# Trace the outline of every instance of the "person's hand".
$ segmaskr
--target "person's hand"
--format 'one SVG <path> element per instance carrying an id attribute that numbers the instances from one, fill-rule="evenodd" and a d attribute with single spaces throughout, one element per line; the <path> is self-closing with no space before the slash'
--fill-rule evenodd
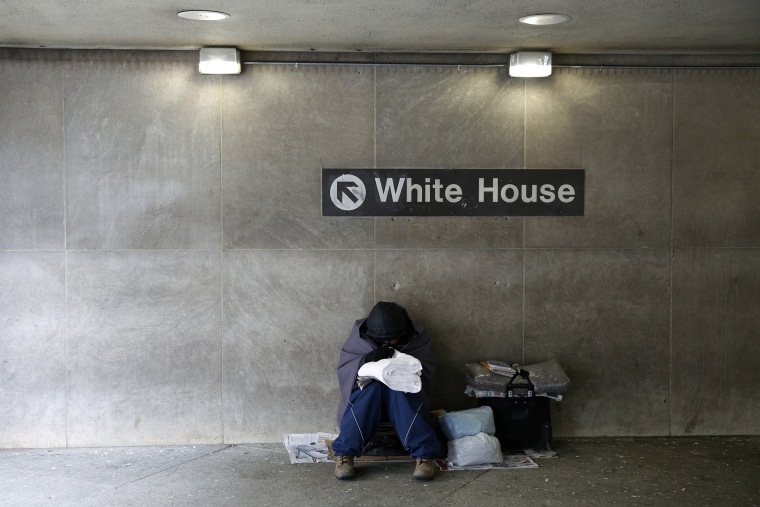
<path id="1" fill-rule="evenodd" d="M 364 359 L 364 363 L 373 362 L 392 357 L 394 352 L 394 349 L 386 344 L 381 346 L 365 355 Z"/>

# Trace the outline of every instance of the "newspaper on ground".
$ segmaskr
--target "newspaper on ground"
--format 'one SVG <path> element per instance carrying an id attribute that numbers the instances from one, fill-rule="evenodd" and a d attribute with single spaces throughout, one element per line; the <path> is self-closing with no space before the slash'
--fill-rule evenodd
<path id="1" fill-rule="evenodd" d="M 544 459 L 553 458 L 557 457 L 557 452 L 553 451 L 550 449 L 545 450 L 529 449 L 525 449 L 524 451 L 526 455 L 533 459 Z"/>
<path id="2" fill-rule="evenodd" d="M 327 441 L 336 439 L 338 435 L 333 433 L 321 433 L 303 434 L 288 434 L 284 435 L 284 444 L 289 455 L 291 464 L 308 463 L 318 463 L 331 461 L 329 458 L 329 450 L 327 445 Z"/>
<path id="3" fill-rule="evenodd" d="M 328 444 L 337 438 L 338 434 L 323 432 L 307 434 L 284 434 L 284 444 L 289 455 L 291 464 L 312 463 L 335 462 L 330 457 L 330 449 Z M 525 449 L 523 454 L 514 454 L 506 455 L 501 463 L 494 463 L 466 466 L 455 466 L 442 459 L 437 459 L 436 463 L 442 471 L 504 469 L 519 469 L 536 468 L 540 467 L 533 459 L 553 458 L 557 456 L 557 452 L 550 450 Z M 407 455 L 403 458 L 409 459 Z"/>
<path id="4" fill-rule="evenodd" d="M 477 465 L 461 466 L 456 466 L 441 459 L 435 461 L 441 471 L 476 470 L 501 469 L 521 469 L 536 468 L 540 467 L 527 455 L 507 455 L 501 463 L 490 463 Z"/>

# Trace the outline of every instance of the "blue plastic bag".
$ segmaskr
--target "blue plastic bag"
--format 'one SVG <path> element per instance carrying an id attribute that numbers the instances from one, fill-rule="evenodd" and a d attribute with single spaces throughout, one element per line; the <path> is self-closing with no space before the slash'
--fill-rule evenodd
<path id="1" fill-rule="evenodd" d="M 451 441 L 457 439 L 467 436 L 473 436 L 479 433 L 485 433 L 489 435 L 495 435 L 495 426 L 493 412 L 490 406 L 480 406 L 482 407 L 447 413 L 439 418 L 440 426 L 447 440 Z"/>

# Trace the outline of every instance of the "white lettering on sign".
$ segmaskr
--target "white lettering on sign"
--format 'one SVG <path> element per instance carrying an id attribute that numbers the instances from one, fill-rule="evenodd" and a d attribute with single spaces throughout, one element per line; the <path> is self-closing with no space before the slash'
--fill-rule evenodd
<path id="1" fill-rule="evenodd" d="M 538 185 L 522 185 L 518 186 L 510 183 L 500 186 L 499 178 L 493 178 L 489 187 L 484 178 L 479 178 L 478 202 L 482 203 L 486 202 L 486 194 L 490 194 L 490 197 L 493 203 L 499 202 L 499 199 L 507 203 L 513 203 L 519 200 L 526 203 L 537 203 L 539 198 L 543 203 L 552 203 L 556 198 L 565 203 L 569 203 L 573 201 L 575 197 L 575 190 L 570 184 L 563 184 L 556 191 L 554 185 L 546 184 L 540 186 L 540 191 Z"/>
<path id="2" fill-rule="evenodd" d="M 560 187 L 558 194 L 559 200 L 565 203 L 569 203 L 573 201 L 575 197 L 575 189 L 571 185 L 565 184 Z"/>
<path id="3" fill-rule="evenodd" d="M 390 191 L 392 199 L 392 202 L 398 202 L 403 186 L 404 178 L 400 179 L 397 187 L 394 187 L 394 180 L 389 178 L 385 179 L 385 187 L 382 187 L 380 178 L 375 178 L 376 183 L 379 195 L 381 202 L 387 202 L 388 194 Z"/>
<path id="4" fill-rule="evenodd" d="M 425 178 L 424 184 L 413 182 L 412 178 L 400 178 L 397 182 L 390 178 L 385 178 L 384 185 L 380 178 L 375 178 L 379 198 L 382 203 L 387 202 L 389 196 L 394 203 L 398 202 L 406 185 L 406 202 L 429 203 L 432 199 L 436 202 L 441 203 L 445 202 L 456 203 L 460 201 L 462 197 L 462 190 L 460 186 L 456 184 L 450 184 L 445 187 L 437 178 L 431 183 L 431 178 Z"/>

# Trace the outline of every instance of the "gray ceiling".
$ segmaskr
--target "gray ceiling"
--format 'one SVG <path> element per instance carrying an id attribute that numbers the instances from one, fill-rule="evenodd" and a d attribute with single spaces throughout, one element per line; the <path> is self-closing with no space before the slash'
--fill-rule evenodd
<path id="1" fill-rule="evenodd" d="M 234 46 L 244 50 L 376 51 L 388 52 L 508 52 L 518 49 L 549 49 L 556 53 L 760 53 L 760 0 L 205 0 L 0 0 L 0 46 L 19 47 L 186 49 L 208 46 Z M 518 23 L 520 16 L 538 13 L 559 13 L 571 16 L 570 21 L 560 25 L 539 27 Z M 231 18 L 218 22 L 187 21 L 177 17 L 176 12 L 189 9 L 212 9 L 229 13 Z"/>

